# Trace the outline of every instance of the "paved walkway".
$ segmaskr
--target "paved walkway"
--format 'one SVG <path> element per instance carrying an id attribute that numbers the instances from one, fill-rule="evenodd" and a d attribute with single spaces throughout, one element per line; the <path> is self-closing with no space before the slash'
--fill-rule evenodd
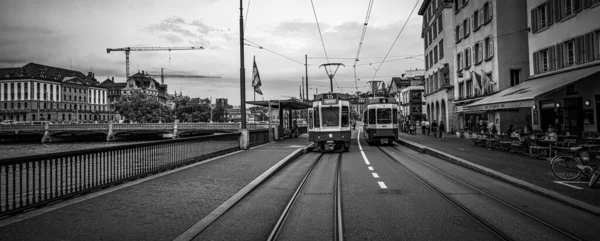
<path id="1" fill-rule="evenodd" d="M 501 151 L 493 150 L 489 150 L 483 147 L 474 146 L 470 139 L 459 138 L 454 135 L 447 135 L 445 140 L 440 140 L 432 136 L 428 136 L 419 134 L 415 135 L 411 135 L 401 132 L 399 137 L 443 152 L 458 157 L 475 164 L 480 165 L 538 186 L 593 205 L 600 208 L 600 188 L 591 189 L 587 187 L 587 183 L 580 180 L 562 184 L 554 181 L 559 181 L 552 172 L 548 161 L 532 159 L 524 156 L 509 154 Z"/>
<path id="2" fill-rule="evenodd" d="M 298 138 L 285 140 L 265 145 L 246 151 L 242 151 L 207 163 L 192 165 L 187 168 L 163 175 L 159 174 L 135 185 L 114 187 L 99 192 L 111 191 L 90 199 L 95 193 L 69 200 L 17 216 L 0 220 L 0 240 L 168 240 L 172 240 L 204 217 L 272 166 L 299 148 L 308 144 L 306 134 Z M 55 208 L 69 202 L 77 202 L 61 208 Z"/>

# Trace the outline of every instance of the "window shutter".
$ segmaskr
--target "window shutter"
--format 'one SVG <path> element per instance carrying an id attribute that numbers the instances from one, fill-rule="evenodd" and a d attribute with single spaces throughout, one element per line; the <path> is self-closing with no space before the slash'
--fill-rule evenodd
<path id="1" fill-rule="evenodd" d="M 539 74 L 538 61 L 538 57 L 539 53 L 538 52 L 534 52 L 533 55 L 533 69 L 534 75 L 537 74 Z"/>
<path id="2" fill-rule="evenodd" d="M 585 48 L 584 35 L 582 35 L 577 37 L 575 42 L 576 58 L 576 62 L 577 64 L 581 64 L 585 62 Z"/>
<path id="3" fill-rule="evenodd" d="M 588 57 L 587 58 L 588 61 L 592 61 L 595 60 L 595 53 L 598 52 L 598 46 L 595 45 L 596 42 L 594 38 L 595 37 L 594 32 L 589 32 L 591 33 L 586 34 L 586 43 L 587 41 L 586 52 Z"/>
<path id="4" fill-rule="evenodd" d="M 554 17 L 556 18 L 554 18 L 556 22 L 560 21 L 562 18 L 562 4 L 561 6 L 562 1 L 560 0 L 551 0 L 552 5 L 553 3 Z"/>
<path id="5" fill-rule="evenodd" d="M 545 4 L 546 8 L 546 13 L 547 21 L 547 25 L 550 26 L 554 23 L 553 18 L 553 6 L 550 0 Z"/>
<path id="6" fill-rule="evenodd" d="M 537 9 L 532 9 L 531 12 L 531 27 L 532 33 L 536 33 L 538 29 L 537 20 Z"/>
<path id="7" fill-rule="evenodd" d="M 563 49 L 563 45 L 562 43 L 558 43 L 555 48 L 556 54 L 556 68 L 558 69 L 562 69 L 564 66 Z"/>
<path id="8" fill-rule="evenodd" d="M 555 46 L 552 46 L 548 48 L 548 54 L 549 70 L 551 71 L 556 69 L 555 60 Z"/>
<path id="9" fill-rule="evenodd" d="M 471 29 L 474 33 L 476 28 L 474 18 L 474 14 L 471 14 L 470 19 Z"/>
<path id="10" fill-rule="evenodd" d="M 474 45 L 472 49 L 471 49 L 473 61 L 473 62 L 475 65 L 478 61 L 478 57 L 477 59 L 476 51 L 477 45 Z"/>
<path id="11" fill-rule="evenodd" d="M 490 50 L 489 48 L 490 53 L 490 57 L 494 55 L 494 40 L 493 36 L 490 36 L 489 42 L 489 46 Z"/>
<path id="12" fill-rule="evenodd" d="M 581 5 L 581 0 L 573 0 L 574 10 L 574 12 L 580 12 L 582 10 Z"/>
<path id="13" fill-rule="evenodd" d="M 485 17 L 484 14 L 484 7 L 482 7 L 478 10 L 480 11 L 479 16 L 479 21 L 480 21 L 479 25 L 481 26 L 483 25 L 485 20 L 484 17 Z"/>
<path id="14" fill-rule="evenodd" d="M 493 11 L 492 2 L 494 1 L 488 1 L 488 20 L 491 20 L 493 15 Z"/>

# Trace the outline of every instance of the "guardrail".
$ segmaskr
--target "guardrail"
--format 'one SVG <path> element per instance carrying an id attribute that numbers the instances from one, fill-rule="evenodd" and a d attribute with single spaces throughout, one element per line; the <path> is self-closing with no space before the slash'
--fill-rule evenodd
<path id="1" fill-rule="evenodd" d="M 4 159 L 0 159 L 0 217 L 77 195 L 113 185 L 129 180 L 156 173 L 234 151 L 239 149 L 239 133 L 226 134 L 157 141 L 76 151 Z M 251 145 L 257 145 L 268 142 L 268 130 L 250 131 Z"/>
<path id="2" fill-rule="evenodd" d="M 236 130 L 240 128 L 240 123 L 177 123 L 177 128 L 182 129 L 211 129 L 232 130 Z M 98 124 L 54 124 L 48 125 L 48 130 L 108 130 L 111 124 L 107 123 L 100 123 Z M 123 130 L 126 129 L 173 129 L 176 125 L 173 123 L 150 123 L 134 124 L 112 123 L 113 129 Z M 17 124 L 15 125 L 0 125 L 0 130 L 46 130 L 46 125 L 35 125 Z M 267 129 L 269 124 L 248 124 L 247 128 L 251 130 L 260 129 Z"/>

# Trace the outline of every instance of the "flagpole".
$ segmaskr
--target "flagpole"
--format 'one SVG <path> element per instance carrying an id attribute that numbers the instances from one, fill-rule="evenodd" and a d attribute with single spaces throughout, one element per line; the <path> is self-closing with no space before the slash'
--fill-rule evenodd
<path id="1" fill-rule="evenodd" d="M 254 73 L 255 58 L 255 56 L 253 56 L 253 71 Z M 255 90 L 253 91 L 254 97 L 254 101 L 256 101 L 256 91 Z M 254 81 L 254 75 L 253 77 L 253 83 Z"/>
<path id="2" fill-rule="evenodd" d="M 240 149 L 245 150 L 243 149 L 248 149 L 249 138 L 246 125 L 246 116 L 245 83 L 245 77 L 244 54 L 244 31 L 243 26 L 244 28 L 243 13 L 243 0 L 240 0 L 240 16 L 239 20 L 240 30 L 240 100 L 241 104 L 240 108 L 241 114 L 241 132 L 242 132 L 240 144 Z"/>

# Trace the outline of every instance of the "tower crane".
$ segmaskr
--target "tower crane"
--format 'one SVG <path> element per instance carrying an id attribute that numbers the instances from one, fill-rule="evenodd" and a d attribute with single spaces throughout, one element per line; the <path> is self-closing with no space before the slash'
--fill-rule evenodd
<path id="1" fill-rule="evenodd" d="M 161 72 L 160 75 L 156 74 L 146 74 L 146 76 L 153 77 L 161 77 L 161 85 L 164 85 L 164 79 L 165 77 L 180 78 L 222 78 L 219 76 L 213 76 L 195 75 L 191 75 L 173 74 L 164 74 L 163 68 L 161 68 Z"/>
<path id="2" fill-rule="evenodd" d="M 191 47 L 134 47 L 112 48 L 107 48 L 107 53 L 109 53 L 112 51 L 124 51 L 126 55 L 126 78 L 130 77 L 129 76 L 129 57 L 130 51 L 158 51 L 191 50 L 200 50 L 205 48 L 201 46 L 193 46 Z"/>

